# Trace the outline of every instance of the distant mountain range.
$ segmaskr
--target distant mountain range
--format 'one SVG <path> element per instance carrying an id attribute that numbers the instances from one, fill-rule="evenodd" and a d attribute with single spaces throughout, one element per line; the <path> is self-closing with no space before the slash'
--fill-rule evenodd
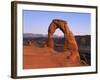
<path id="1" fill-rule="evenodd" d="M 34 34 L 30 33 L 26 33 L 22 35 L 24 36 L 22 37 L 26 38 L 30 38 L 35 37 L 35 38 L 38 37 L 45 37 L 45 35 L 39 34 Z"/>
<path id="2" fill-rule="evenodd" d="M 25 38 L 34 38 L 43 37 L 47 37 L 49 35 L 45 34 L 36 34 L 28 33 L 24 33 L 23 36 Z M 64 37 L 62 36 L 54 35 L 54 37 Z"/>
<path id="3" fill-rule="evenodd" d="M 38 34 L 28 33 L 24 33 L 23 36 L 25 38 L 36 38 L 43 37 L 47 37 L 49 35 L 45 34 Z M 80 37 L 85 36 L 83 37 L 89 36 L 91 35 L 77 35 L 74 37 Z M 57 37 L 64 37 L 62 36 L 54 35 L 55 39 Z"/>

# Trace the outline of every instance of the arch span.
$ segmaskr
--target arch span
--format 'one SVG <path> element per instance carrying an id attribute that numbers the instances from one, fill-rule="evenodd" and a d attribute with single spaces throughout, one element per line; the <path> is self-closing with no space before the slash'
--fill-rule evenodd
<path id="1" fill-rule="evenodd" d="M 64 43 L 64 49 L 65 51 L 70 49 L 71 50 L 78 50 L 78 47 L 75 39 L 73 34 L 69 28 L 66 21 L 57 19 L 54 19 L 51 23 L 48 30 L 48 34 L 47 45 L 48 47 L 53 48 L 54 43 L 53 40 L 53 35 L 56 29 L 59 28 L 64 34 L 64 40 L 65 38 Z"/>
<path id="2" fill-rule="evenodd" d="M 78 49 L 78 45 L 77 44 L 74 36 L 71 30 L 70 30 L 66 21 L 58 19 L 54 19 L 54 21 L 53 19 L 49 26 L 48 30 L 48 34 L 47 43 L 46 42 L 47 47 L 54 49 L 54 46 L 53 35 L 56 29 L 59 28 L 64 34 L 64 51 L 69 51 L 71 55 L 70 56 L 71 61 L 73 62 L 77 62 L 78 61 L 79 62 L 80 61 L 80 57 Z"/>

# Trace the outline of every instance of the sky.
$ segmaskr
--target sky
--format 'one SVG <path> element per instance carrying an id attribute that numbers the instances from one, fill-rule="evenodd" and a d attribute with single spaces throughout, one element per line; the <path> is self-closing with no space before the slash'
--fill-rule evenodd
<path id="1" fill-rule="evenodd" d="M 61 19 L 67 21 L 68 25 L 70 29 L 74 34 L 75 35 L 90 35 L 91 25 L 91 14 L 89 13 L 83 13 L 67 12 L 55 12 L 45 11 L 41 11 L 23 10 L 23 32 L 26 33 L 42 34 L 48 34 L 48 28 L 53 19 Z M 59 29 L 57 29 L 54 34 L 60 36 L 64 35 L 63 34 Z"/>

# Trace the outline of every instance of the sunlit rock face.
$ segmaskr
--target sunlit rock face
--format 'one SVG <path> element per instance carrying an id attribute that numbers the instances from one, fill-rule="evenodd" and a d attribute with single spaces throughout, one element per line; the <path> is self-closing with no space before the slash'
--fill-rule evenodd
<path id="1" fill-rule="evenodd" d="M 66 21 L 58 19 L 53 19 L 55 20 L 51 20 L 53 21 L 51 22 L 49 27 L 48 30 L 48 35 L 47 44 L 46 42 L 47 47 L 52 48 L 53 50 L 54 44 L 53 39 L 53 35 L 56 29 L 59 28 L 64 34 L 64 40 L 65 38 L 64 43 L 64 51 L 71 53 L 69 54 L 71 55 L 67 58 L 69 58 L 71 62 L 76 63 L 80 61 L 80 55 L 79 57 L 78 47 L 74 36 L 71 30 L 70 30 Z"/>

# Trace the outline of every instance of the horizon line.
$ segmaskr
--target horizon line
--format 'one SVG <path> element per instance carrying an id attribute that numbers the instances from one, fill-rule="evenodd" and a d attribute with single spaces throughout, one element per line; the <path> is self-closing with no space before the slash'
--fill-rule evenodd
<path id="1" fill-rule="evenodd" d="M 85 36 L 90 35 L 92 34 L 76 34 L 73 36 Z M 25 34 L 37 34 L 39 33 L 22 33 Z M 59 35 L 55 34 L 53 35 L 60 36 L 65 36 L 63 35 Z M 40 35 L 47 35 L 49 34 L 38 34 Z"/>

